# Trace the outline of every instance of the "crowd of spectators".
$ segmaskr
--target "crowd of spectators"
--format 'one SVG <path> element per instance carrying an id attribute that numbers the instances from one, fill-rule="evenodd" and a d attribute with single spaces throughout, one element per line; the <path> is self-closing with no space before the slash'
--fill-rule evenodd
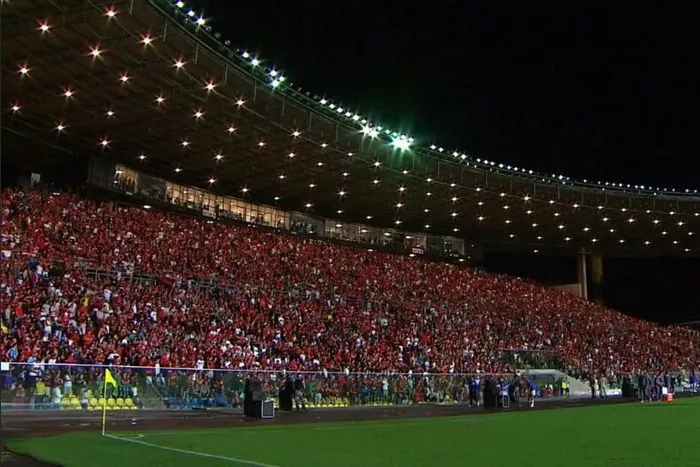
<path id="1" fill-rule="evenodd" d="M 147 209 L 91 201 L 71 195 L 33 191 L 5 190 L 2 195 L 3 216 L 0 271 L 1 356 L 4 361 L 33 362 L 102 363 L 168 367 L 373 372 L 498 372 L 511 370 L 501 357 L 501 348 L 551 352 L 567 368 L 613 375 L 640 369 L 695 368 L 700 361 L 700 333 L 683 328 L 658 326 L 528 281 L 469 268 L 336 245 L 294 234 L 282 234 L 258 227 L 225 225 L 206 219 L 179 217 Z"/>

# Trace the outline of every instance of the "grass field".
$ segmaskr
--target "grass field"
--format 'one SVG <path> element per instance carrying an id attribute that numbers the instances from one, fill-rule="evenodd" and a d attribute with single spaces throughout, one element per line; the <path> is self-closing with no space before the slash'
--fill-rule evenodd
<path id="1" fill-rule="evenodd" d="M 560 467 L 584 466 L 645 467 L 700 466 L 700 398 L 651 405 L 625 404 L 568 409 L 355 423 L 267 426 L 213 430 L 187 430 L 167 432 L 115 433 L 105 438 L 96 433 L 77 433 L 46 438 L 15 440 L 10 443 L 10 448 L 46 461 L 56 462 L 66 466 L 130 466 L 197 466 L 231 465 L 264 467 L 427 466 L 465 466 L 470 465 Z"/>

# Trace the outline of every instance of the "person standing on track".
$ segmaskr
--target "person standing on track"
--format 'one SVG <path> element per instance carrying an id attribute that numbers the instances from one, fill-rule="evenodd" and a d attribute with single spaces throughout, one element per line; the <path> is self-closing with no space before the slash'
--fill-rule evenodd
<path id="1" fill-rule="evenodd" d="M 653 377 L 647 373 L 644 377 L 645 378 L 644 387 L 645 391 L 643 397 L 647 399 L 651 403 L 654 397 L 655 391 L 655 383 Z"/>
<path id="2" fill-rule="evenodd" d="M 646 392 L 646 378 L 644 374 L 640 372 L 637 378 L 638 388 L 638 396 L 642 402 L 640 403 L 644 403 Z"/>
<path id="3" fill-rule="evenodd" d="M 663 396 L 664 379 L 661 373 L 660 373 L 655 377 L 654 382 L 655 393 L 655 398 L 657 401 L 661 401 Z"/>
<path id="4" fill-rule="evenodd" d="M 296 409 L 298 411 L 302 410 L 302 411 L 306 412 L 305 386 L 303 377 L 300 373 L 294 381 L 294 397 Z"/>
<path id="5" fill-rule="evenodd" d="M 469 407 L 479 406 L 479 399 L 480 387 L 481 383 L 477 375 L 470 377 L 469 384 Z"/>
<path id="6" fill-rule="evenodd" d="M 608 391 L 607 378 L 602 374 L 601 373 L 598 379 L 599 395 L 600 400 L 601 399 L 607 399 L 608 395 L 607 393 Z"/>
<path id="7" fill-rule="evenodd" d="M 509 387 L 509 397 L 511 398 L 511 402 L 517 409 L 520 405 L 520 395 L 522 387 L 522 378 L 520 374 L 516 373 Z"/>
<path id="8" fill-rule="evenodd" d="M 534 409 L 535 405 L 535 399 L 537 391 L 537 386 L 533 380 L 527 379 L 527 383 L 529 387 L 528 398 L 529 407 Z"/>

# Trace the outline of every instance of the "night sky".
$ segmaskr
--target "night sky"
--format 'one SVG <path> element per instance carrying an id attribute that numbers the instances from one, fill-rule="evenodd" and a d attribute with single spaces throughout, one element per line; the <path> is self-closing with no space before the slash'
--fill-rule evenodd
<path id="1" fill-rule="evenodd" d="M 558 8 L 532 8 L 548 2 L 487 2 L 441 1 L 421 3 L 351 0 L 342 2 L 309 0 L 223 2 L 199 1 L 215 29 L 234 44 L 257 51 L 262 58 L 284 70 L 294 83 L 314 93 L 324 93 L 390 126 L 404 129 L 425 143 L 433 142 L 490 160 L 578 178 L 683 188 L 700 188 L 697 137 L 700 132 L 700 32 L 694 15 L 675 2 L 663 9 L 641 8 L 611 10 L 575 2 L 549 2 Z"/>
<path id="2" fill-rule="evenodd" d="M 700 31 L 690 2 L 635 2 L 634 8 L 611 7 L 609 2 L 494 2 L 439 1 L 422 3 L 347 0 L 227 1 L 200 0 L 197 5 L 211 20 L 212 27 L 235 45 L 247 48 L 284 71 L 297 87 L 328 96 L 392 128 L 400 128 L 427 144 L 434 143 L 490 160 L 577 178 L 677 188 L 700 188 L 700 164 L 697 150 L 700 131 Z M 663 322 L 700 319 L 700 299 L 692 287 L 700 277 L 695 263 L 680 261 L 653 261 L 607 260 L 605 299 L 612 305 L 628 313 Z M 492 259 L 490 268 L 543 277 L 543 268 L 556 275 L 564 271 L 559 263 L 544 259 Z M 573 274 L 573 260 L 568 260 L 566 269 Z"/>

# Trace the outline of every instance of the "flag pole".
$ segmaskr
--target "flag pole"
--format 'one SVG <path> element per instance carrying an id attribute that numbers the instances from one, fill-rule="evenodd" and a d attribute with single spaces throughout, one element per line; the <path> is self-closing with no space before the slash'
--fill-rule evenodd
<path id="1" fill-rule="evenodd" d="M 105 369 L 104 380 L 103 394 L 102 399 L 103 397 L 102 419 L 102 436 L 105 436 L 106 424 L 106 408 L 107 402 L 106 404 L 107 390 L 107 369 Z"/>

